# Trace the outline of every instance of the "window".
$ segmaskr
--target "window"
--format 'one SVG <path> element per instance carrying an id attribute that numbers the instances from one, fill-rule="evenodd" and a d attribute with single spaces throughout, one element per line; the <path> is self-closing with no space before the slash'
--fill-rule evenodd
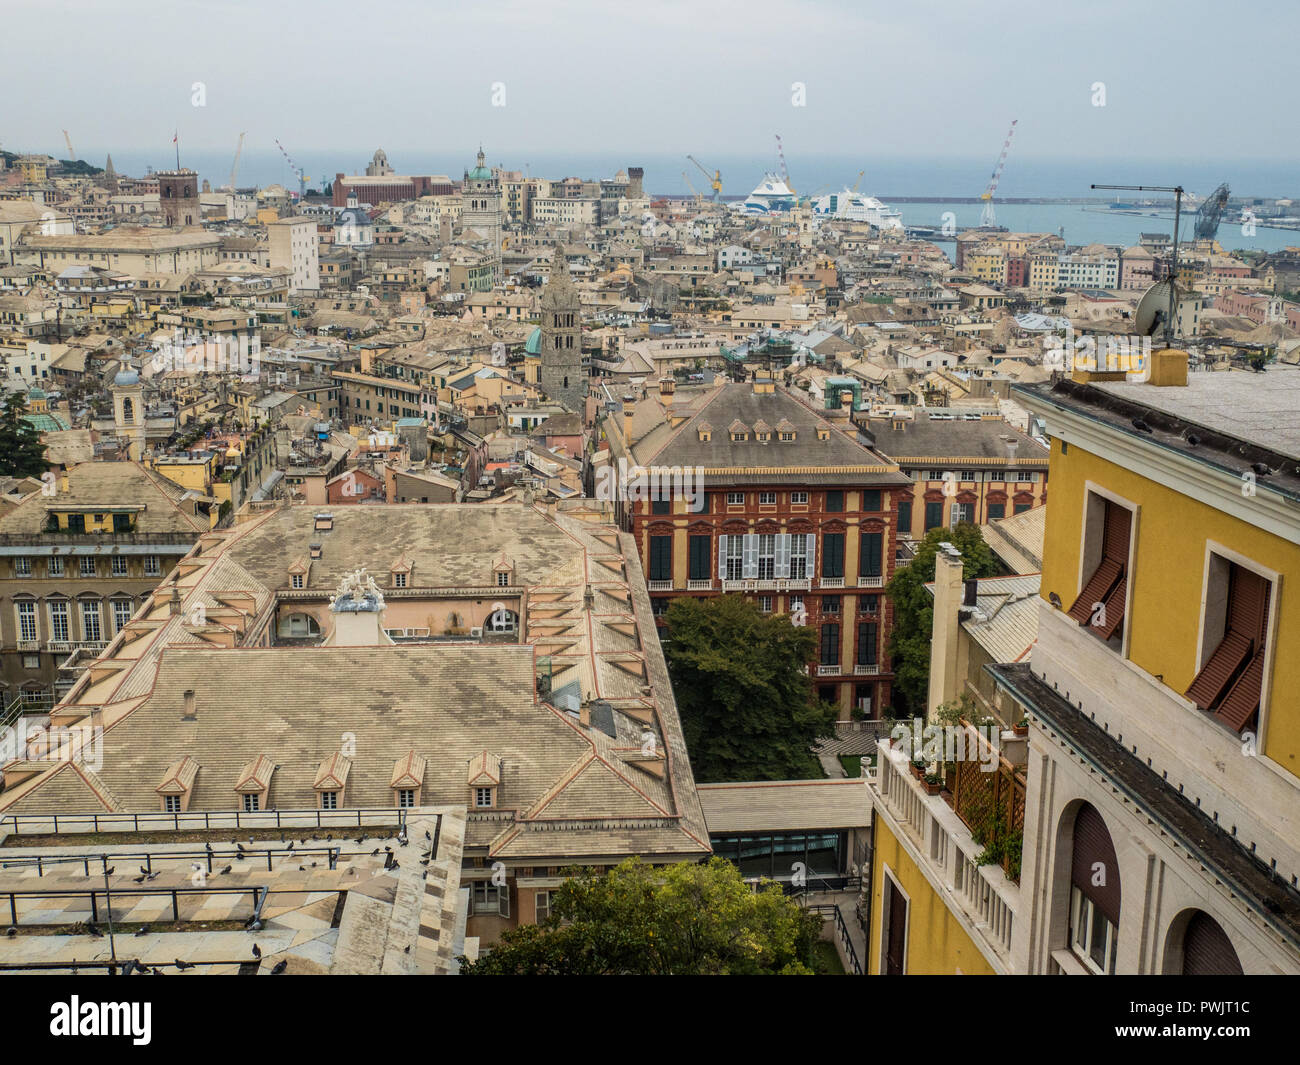
<path id="1" fill-rule="evenodd" d="M 488 622 L 486 627 L 489 632 L 501 634 L 508 634 L 516 632 L 517 628 L 518 614 L 504 607 L 500 607 L 489 615 Z"/>
<path id="2" fill-rule="evenodd" d="M 493 804 L 492 787 L 475 787 L 475 808 L 490 808 Z"/>
<path id="3" fill-rule="evenodd" d="M 777 493 L 768 491 L 768 492 L 759 492 L 759 504 L 774 505 L 777 501 Z"/>
<path id="4" fill-rule="evenodd" d="M 790 503 L 796 505 L 808 505 L 808 492 L 804 491 L 793 491 L 790 496 Z"/>
<path id="5" fill-rule="evenodd" d="M 79 560 L 79 571 L 81 576 L 85 577 L 87 576 L 92 577 L 96 575 L 96 559 L 92 556 L 81 556 Z"/>
<path id="6" fill-rule="evenodd" d="M 823 561 L 821 574 L 823 578 L 844 578 L 844 549 L 845 533 L 824 533 L 823 538 Z"/>
<path id="7" fill-rule="evenodd" d="M 824 665 L 837 665 L 839 661 L 839 641 L 840 627 L 838 623 L 828 622 L 821 625 L 820 663 Z"/>
<path id="8" fill-rule="evenodd" d="M 879 613 L 879 607 L 880 595 L 865 595 L 860 598 L 860 610 L 862 613 L 875 615 Z"/>
<path id="9" fill-rule="evenodd" d="M 168 813 L 177 813 L 181 812 L 181 797 L 177 795 L 166 795 L 164 798 L 164 811 Z"/>
<path id="10" fill-rule="evenodd" d="M 671 513 L 671 501 L 667 499 L 653 499 L 651 502 L 651 513 L 658 515 L 666 515 Z"/>
<path id="11" fill-rule="evenodd" d="M 336 810 L 338 807 L 338 791 L 323 791 L 320 793 L 321 807 L 322 810 Z"/>
<path id="12" fill-rule="evenodd" d="M 1071 902 L 1069 940 L 1071 948 L 1093 973 L 1114 974 L 1118 923 L 1120 916 L 1120 875 L 1112 839 L 1101 816 L 1092 805 L 1084 803 L 1077 813 L 1073 833 L 1071 872 Z"/>
<path id="13" fill-rule="evenodd" d="M 395 588 L 407 588 L 407 573 L 403 572 L 395 572 L 393 575 Z"/>
<path id="14" fill-rule="evenodd" d="M 157 576 L 161 575 L 161 568 L 159 556 L 145 556 L 144 565 L 144 571 L 146 576 Z"/>
<path id="15" fill-rule="evenodd" d="M 304 586 L 304 578 L 302 574 L 293 574 L 291 578 L 291 588 L 301 590 Z"/>
<path id="16" fill-rule="evenodd" d="M 951 507 L 950 516 L 950 522 L 954 526 L 960 523 L 971 523 L 974 519 L 974 503 L 962 503 L 954 502 Z"/>
<path id="17" fill-rule="evenodd" d="M 30 576 L 32 571 L 31 562 L 30 558 L 24 557 L 17 557 L 15 560 L 15 575 L 19 577 Z"/>
<path id="18" fill-rule="evenodd" d="M 737 580 L 743 578 L 743 553 L 744 537 L 739 535 L 727 535 L 726 540 L 727 551 L 725 562 L 726 566 L 725 575 L 727 580 Z"/>
<path id="19" fill-rule="evenodd" d="M 860 572 L 862 577 L 882 577 L 883 545 L 883 534 L 879 532 L 866 532 L 861 535 L 861 551 Z"/>
<path id="20" fill-rule="evenodd" d="M 839 614 L 841 611 L 841 597 L 838 595 L 828 595 L 821 598 L 821 611 L 826 614 Z"/>
<path id="21" fill-rule="evenodd" d="M 1267 578 L 1217 555 L 1211 555 L 1204 643 L 1209 652 L 1186 694 L 1198 707 L 1235 732 L 1240 732 L 1255 722 L 1261 705 L 1269 607 L 1272 595 L 1272 584 Z M 1218 616 L 1210 614 L 1215 608 L 1209 604 L 1221 604 Z"/>
<path id="22" fill-rule="evenodd" d="M 413 808 L 415 805 L 415 789 L 398 789 L 397 796 L 399 808 Z"/>
<path id="23" fill-rule="evenodd" d="M 47 566 L 47 575 L 52 578 L 55 577 L 62 577 L 64 574 L 64 559 L 60 556 L 51 556 L 48 561 Z"/>
<path id="24" fill-rule="evenodd" d="M 88 642 L 98 642 L 102 640 L 100 606 L 99 601 L 82 601 L 81 606 L 83 639 Z"/>
<path id="25" fill-rule="evenodd" d="M 1093 568 L 1079 595 L 1068 611 L 1069 615 L 1104 641 L 1119 633 L 1124 615 L 1127 587 L 1127 572 L 1131 531 L 1131 513 L 1126 507 L 1090 494 L 1084 548 L 1085 566 L 1090 559 Z"/>
<path id="26" fill-rule="evenodd" d="M 64 601 L 51 601 L 49 606 L 51 633 L 51 640 L 65 642 L 70 640 L 69 631 L 69 621 L 68 604 Z"/>
<path id="27" fill-rule="evenodd" d="M 85 533 L 85 516 L 81 513 L 68 514 L 67 527 L 69 532 L 78 533 Z"/>
<path id="28" fill-rule="evenodd" d="M 19 630 L 18 639 L 25 641 L 34 641 L 38 640 L 36 617 L 36 605 L 34 601 L 20 601 L 16 604 Z"/>
<path id="29" fill-rule="evenodd" d="M 910 499 L 898 503 L 898 528 L 901 535 L 909 535 L 912 527 L 912 502 Z"/>
<path id="30" fill-rule="evenodd" d="M 472 886 L 473 913 L 489 913 L 506 917 L 510 916 L 509 897 L 509 886 L 498 887 L 489 881 L 475 881 Z"/>
<path id="31" fill-rule="evenodd" d="M 790 560 L 790 578 L 804 580 L 809 576 L 808 557 L 808 535 L 794 534 L 791 539 Z"/>
<path id="32" fill-rule="evenodd" d="M 826 505 L 825 509 L 829 512 L 842 512 L 844 509 L 844 494 L 842 490 L 836 490 L 826 492 Z"/>
<path id="33" fill-rule="evenodd" d="M 247 793 L 243 795 L 243 808 L 245 812 L 257 812 L 260 808 L 260 795 L 256 793 Z"/>
<path id="34" fill-rule="evenodd" d="M 711 537 L 707 535 L 691 535 L 688 540 L 689 554 L 689 566 L 688 579 L 693 580 L 709 580 L 711 575 Z"/>
<path id="35" fill-rule="evenodd" d="M 771 613 L 773 609 L 773 597 L 769 595 L 762 595 L 758 597 L 758 605 L 761 612 L 766 613 Z"/>
<path id="36" fill-rule="evenodd" d="M 1014 504 L 1013 511 L 1014 514 L 1020 514 L 1032 509 L 1032 503 L 1024 503 L 1018 502 Z"/>
<path id="37" fill-rule="evenodd" d="M 727 504 L 730 506 L 743 505 L 744 501 L 744 492 L 727 492 Z"/>
<path id="38" fill-rule="evenodd" d="M 942 501 L 927 501 L 925 504 L 925 522 L 924 529 L 927 533 L 930 530 L 941 526 L 943 522 L 943 505 Z"/>
<path id="39" fill-rule="evenodd" d="M 536 922 L 540 924 L 549 919 L 551 912 L 551 892 L 546 890 L 541 890 L 536 892 L 535 898 L 536 902 Z"/>
<path id="40" fill-rule="evenodd" d="M 648 579 L 656 581 L 670 581 L 672 577 L 671 555 L 672 541 L 672 536 L 649 536 L 649 571 Z"/>
<path id="41" fill-rule="evenodd" d="M 878 512 L 882 510 L 882 494 L 880 490 L 865 490 L 863 494 L 862 510 L 868 512 Z"/>
<path id="42" fill-rule="evenodd" d="M 130 532 L 132 529 L 132 520 L 130 514 L 116 513 L 112 515 L 114 532 Z"/>
<path id="43" fill-rule="evenodd" d="M 988 517 L 989 521 L 1002 520 L 1005 516 L 1005 503 L 989 503 L 987 507 Z"/>
<path id="44" fill-rule="evenodd" d="M 111 604 L 114 624 L 114 633 L 120 632 L 130 621 L 134 611 L 134 605 L 131 600 L 119 599 L 114 599 Z"/>
<path id="45" fill-rule="evenodd" d="M 127 558 L 123 555 L 115 555 L 111 557 L 111 574 L 114 576 L 128 576 Z"/>
<path id="46" fill-rule="evenodd" d="M 857 658 L 857 664 L 866 665 L 876 665 L 878 661 L 877 653 L 878 641 L 878 627 L 876 622 L 863 622 L 858 624 Z"/>
<path id="47" fill-rule="evenodd" d="M 758 579 L 765 580 L 773 579 L 775 568 L 776 535 L 772 534 L 758 534 Z"/>

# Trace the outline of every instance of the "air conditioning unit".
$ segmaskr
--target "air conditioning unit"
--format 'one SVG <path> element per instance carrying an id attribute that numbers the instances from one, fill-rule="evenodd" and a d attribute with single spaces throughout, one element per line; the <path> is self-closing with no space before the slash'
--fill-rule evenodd
<path id="1" fill-rule="evenodd" d="M 478 638 L 482 638 L 484 629 L 481 627 L 472 627 L 470 630 L 471 637 Z"/>

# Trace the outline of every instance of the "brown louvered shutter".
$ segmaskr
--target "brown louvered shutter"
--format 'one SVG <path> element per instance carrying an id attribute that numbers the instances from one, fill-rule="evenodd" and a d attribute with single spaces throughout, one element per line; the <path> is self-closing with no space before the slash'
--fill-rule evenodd
<path id="1" fill-rule="evenodd" d="M 1227 627 L 1246 636 L 1263 646 L 1270 593 L 1270 582 L 1260 575 L 1233 564 L 1231 572 Z"/>
<path id="2" fill-rule="evenodd" d="M 1229 631 L 1198 674 L 1185 694 L 1203 711 L 1215 706 L 1250 656 L 1253 644 L 1248 638 L 1240 634 Z"/>
<path id="3" fill-rule="evenodd" d="M 1104 640 L 1112 636 L 1123 619 L 1126 590 L 1126 570 L 1128 561 L 1132 514 L 1126 509 L 1107 500 L 1105 506 L 1101 561 L 1067 613 L 1082 626 L 1091 622 L 1095 603 L 1104 603 L 1106 607 L 1106 625 L 1097 629 Z"/>
<path id="4" fill-rule="evenodd" d="M 1189 921 L 1184 934 L 1182 975 L 1244 975 L 1240 961 L 1227 935 L 1219 924 L 1206 914 L 1198 911 Z"/>
<path id="5" fill-rule="evenodd" d="M 1223 639 L 1185 694 L 1202 709 L 1214 711 L 1215 718 L 1239 733 L 1251 720 L 1261 705 L 1267 620 L 1272 584 L 1265 578 L 1234 563 L 1230 568 L 1226 628 Z"/>
<path id="6" fill-rule="evenodd" d="M 1094 807 L 1085 803 L 1080 809 L 1076 818 L 1073 835 L 1072 881 L 1117 928 L 1119 923 L 1120 903 L 1120 877 L 1116 856 L 1111 837 L 1101 816 Z M 1102 866 L 1105 884 L 1094 884 L 1094 867 L 1098 862 Z"/>

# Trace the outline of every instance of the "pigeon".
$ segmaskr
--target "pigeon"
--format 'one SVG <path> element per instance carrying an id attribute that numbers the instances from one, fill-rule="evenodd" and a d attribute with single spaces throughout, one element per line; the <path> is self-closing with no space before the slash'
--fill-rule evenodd
<path id="1" fill-rule="evenodd" d="M 252 947 L 252 953 L 255 958 L 261 958 L 262 954 L 259 946 L 255 943 Z"/>
<path id="2" fill-rule="evenodd" d="M 409 954 L 410 950 L 410 946 L 408 944 L 404 949 L 404 954 Z"/>
<path id="3" fill-rule="evenodd" d="M 221 870 L 219 875 L 224 875 L 229 874 L 232 870 L 233 866 L 229 864 Z"/>
<path id="4" fill-rule="evenodd" d="M 1153 433 L 1153 429 L 1141 418 L 1133 418 L 1131 423 L 1138 431 L 1150 434 Z"/>
<path id="5" fill-rule="evenodd" d="M 10 926 L 6 931 L 6 936 L 13 937 L 17 935 L 17 928 L 14 926 Z"/>
<path id="6" fill-rule="evenodd" d="M 287 960 L 282 960 L 273 967 L 271 971 L 271 975 L 279 975 L 285 972 L 288 966 Z"/>
<path id="7" fill-rule="evenodd" d="M 1252 470 L 1257 476 L 1262 477 L 1270 475 L 1273 471 L 1267 464 L 1260 462 L 1256 462 L 1251 465 Z"/>
<path id="8" fill-rule="evenodd" d="M 146 879 L 146 875 L 142 875 L 133 878 L 133 882 L 137 883 L 137 884 L 141 883 Z"/>
<path id="9" fill-rule="evenodd" d="M 103 938 L 103 933 L 91 922 L 86 922 L 85 928 L 88 934 L 95 938 Z"/>
<path id="10" fill-rule="evenodd" d="M 160 873 L 156 871 L 147 876 L 146 879 L 147 881 L 151 881 L 156 878 Z"/>
<path id="11" fill-rule="evenodd" d="M 140 866 L 139 869 L 140 873 L 144 876 L 147 876 L 149 873 L 149 869 L 144 866 Z"/>
<path id="12" fill-rule="evenodd" d="M 294 842 L 290 840 L 286 848 L 288 851 L 292 851 L 294 847 Z"/>
<path id="13" fill-rule="evenodd" d="M 423 866 L 427 866 L 429 863 L 429 859 L 423 859 L 419 862 Z"/>
<path id="14" fill-rule="evenodd" d="M 110 866 L 104 870 L 104 875 L 109 876 L 113 875 L 115 871 L 115 866 Z"/>
<path id="15" fill-rule="evenodd" d="M 427 829 L 424 833 L 424 835 L 425 839 L 431 841 L 431 835 L 430 833 Z"/>
<path id="16" fill-rule="evenodd" d="M 1197 447 L 1201 442 L 1201 438 L 1193 433 L 1189 433 L 1186 437 L 1187 442 L 1190 447 Z"/>
<path id="17" fill-rule="evenodd" d="M 178 971 L 182 971 L 195 967 L 191 964 L 185 962 L 180 959 L 175 959 L 175 965 Z"/>
<path id="18" fill-rule="evenodd" d="M 134 963 L 134 970 L 140 974 L 145 975 L 152 974 L 153 970 L 151 970 L 144 964 L 137 959 Z"/>
<path id="19" fill-rule="evenodd" d="M 141 925 L 141 927 L 133 934 L 137 937 L 143 936 L 149 932 L 149 925 Z"/>
<path id="20" fill-rule="evenodd" d="M 298 868 L 298 871 L 305 871 L 305 866 L 300 865 Z"/>
<path id="21" fill-rule="evenodd" d="M 375 848 L 371 853 L 371 856 L 377 856 L 379 853 L 379 848 Z"/>

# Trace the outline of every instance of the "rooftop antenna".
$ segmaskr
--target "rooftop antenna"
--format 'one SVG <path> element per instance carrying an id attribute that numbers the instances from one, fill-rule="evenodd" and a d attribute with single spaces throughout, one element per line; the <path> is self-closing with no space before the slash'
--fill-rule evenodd
<path id="1" fill-rule="evenodd" d="M 1168 302 L 1168 311 L 1164 331 L 1164 339 L 1167 346 L 1172 346 L 1178 270 L 1178 255 L 1179 229 L 1181 213 L 1181 201 L 1184 190 L 1182 186 L 1165 187 L 1159 186 L 1131 186 L 1094 184 L 1090 187 L 1095 190 L 1148 191 L 1172 193 L 1175 198 L 1175 210 L 1172 245 L 1172 259 L 1169 279 L 1170 283 Z"/>

